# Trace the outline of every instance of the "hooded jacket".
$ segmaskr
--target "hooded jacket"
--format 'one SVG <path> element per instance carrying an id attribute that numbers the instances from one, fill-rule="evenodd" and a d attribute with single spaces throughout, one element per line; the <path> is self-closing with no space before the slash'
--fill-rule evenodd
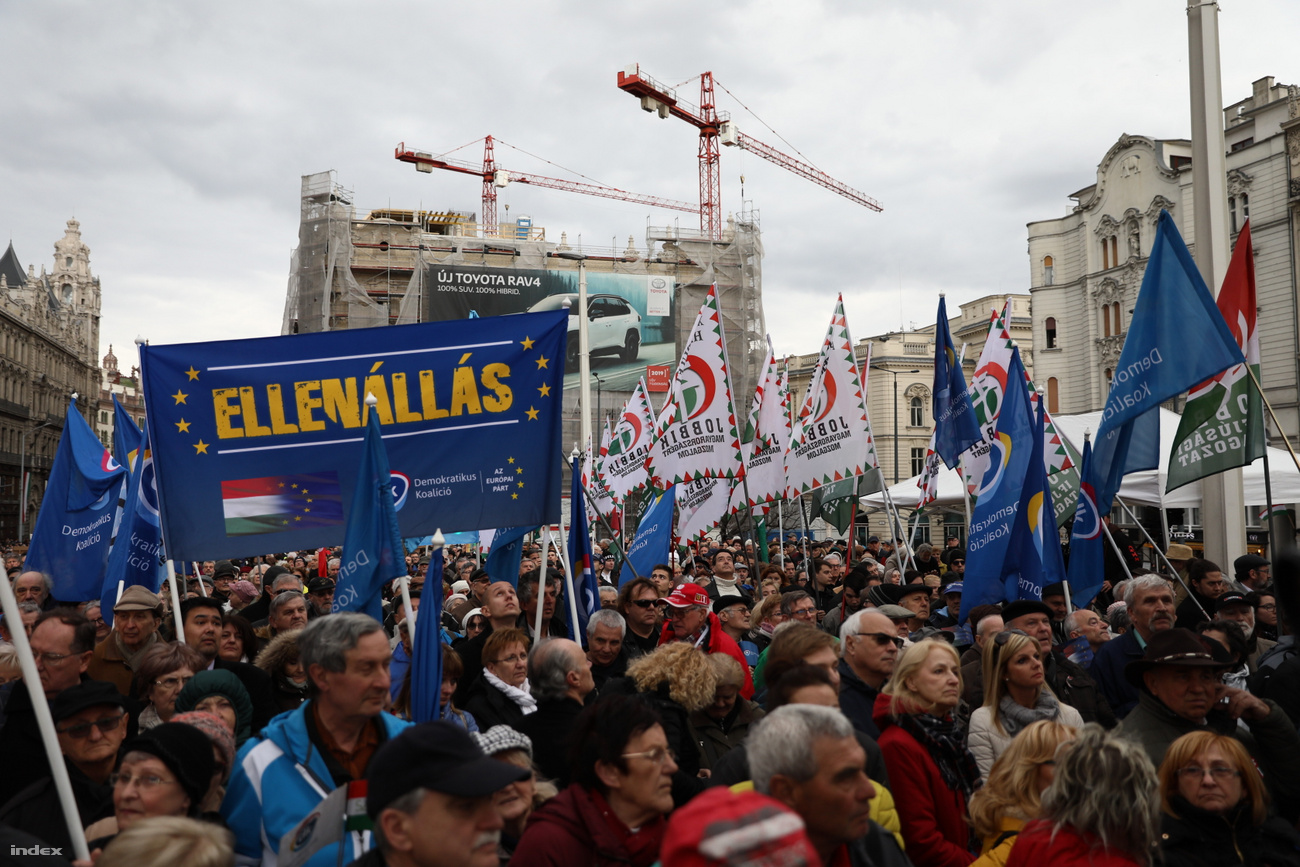
<path id="1" fill-rule="evenodd" d="M 261 737 L 249 740 L 239 751 L 220 812 L 235 837 L 236 863 L 241 865 L 261 863 L 262 867 L 274 867 L 277 862 L 280 840 L 337 787 L 324 758 L 309 736 L 306 718 L 312 703 L 308 702 L 296 710 L 278 715 L 263 730 Z M 345 863 L 360 856 L 368 842 L 361 833 L 352 832 L 348 846 L 340 860 L 339 843 L 325 846 L 307 862 L 312 867 L 335 867 L 341 860 Z M 411 724 L 382 712 L 378 718 L 385 740 L 393 738 Z"/>

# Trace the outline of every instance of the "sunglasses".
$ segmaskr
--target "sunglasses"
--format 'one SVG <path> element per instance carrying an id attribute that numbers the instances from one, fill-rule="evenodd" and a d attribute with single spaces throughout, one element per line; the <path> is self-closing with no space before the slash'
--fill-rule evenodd
<path id="1" fill-rule="evenodd" d="M 662 604 L 662 600 L 653 599 L 632 600 L 630 604 L 643 609 L 647 609 Z"/>
<path id="2" fill-rule="evenodd" d="M 1002 631 L 997 634 L 994 639 L 995 645 L 999 647 L 1004 646 L 1010 640 L 1012 636 L 1016 636 L 1031 637 L 1022 630 L 1013 628 Z"/>
<path id="3" fill-rule="evenodd" d="M 904 639 L 896 635 L 892 635 L 885 633 L 865 632 L 863 633 L 856 633 L 860 636 L 869 637 L 873 639 L 877 646 L 884 646 L 891 643 L 901 650 L 904 644 Z"/>
<path id="4" fill-rule="evenodd" d="M 107 734 L 117 728 L 125 714 L 117 715 L 83 723 L 58 730 L 60 732 L 78 740 L 88 738 L 92 727 L 97 728 L 101 734 Z"/>

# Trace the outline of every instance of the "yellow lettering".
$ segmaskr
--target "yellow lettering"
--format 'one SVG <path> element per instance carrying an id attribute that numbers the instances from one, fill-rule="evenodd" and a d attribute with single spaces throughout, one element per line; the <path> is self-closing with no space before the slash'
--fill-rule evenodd
<path id="1" fill-rule="evenodd" d="M 365 383 L 365 391 L 375 396 L 377 402 L 375 408 L 379 416 L 381 425 L 390 425 L 394 423 L 394 419 L 386 381 L 382 375 L 366 376 Z M 362 413 L 362 424 L 368 423 L 368 406 Z"/>
<path id="2" fill-rule="evenodd" d="M 244 429 L 232 426 L 232 420 L 241 413 L 240 407 L 232 405 L 228 401 L 238 396 L 238 390 L 233 388 L 224 388 L 220 389 L 213 389 L 213 402 L 217 434 L 220 439 L 237 438 L 242 438 L 245 434 Z"/>
<path id="3" fill-rule="evenodd" d="M 482 373 L 482 383 L 485 388 L 495 393 L 495 396 L 489 395 L 483 397 L 483 405 L 490 412 L 503 412 L 509 409 L 512 404 L 512 392 L 510 388 L 499 380 L 510 377 L 510 368 L 505 363 L 491 363 L 484 367 Z"/>
<path id="4" fill-rule="evenodd" d="M 345 380 L 329 379 L 321 381 L 323 408 L 331 421 L 340 422 L 347 428 L 360 427 L 361 421 L 356 379 L 351 377 Z"/>
<path id="5" fill-rule="evenodd" d="M 239 387 L 239 395 L 245 421 L 245 432 L 247 436 L 252 437 L 266 436 L 272 433 L 271 428 L 258 423 L 254 389 L 250 386 Z"/>
<path id="6" fill-rule="evenodd" d="M 422 417 L 419 413 L 413 412 L 409 409 L 409 400 L 405 373 L 394 373 L 392 377 L 393 381 L 393 398 L 397 423 L 403 423 L 421 421 Z"/>
<path id="7" fill-rule="evenodd" d="M 296 382 L 294 386 L 297 408 L 299 429 L 304 432 L 325 430 L 325 422 L 313 418 L 312 410 L 322 408 L 323 400 L 318 396 L 313 395 L 313 392 L 319 392 L 321 385 L 320 381 Z"/>
<path id="8" fill-rule="evenodd" d="M 448 417 L 448 411 L 437 407 L 433 372 L 429 370 L 424 370 L 419 373 L 422 406 L 425 420 L 431 420 L 444 418 Z"/>
<path id="9" fill-rule="evenodd" d="M 298 433 L 297 425 L 286 422 L 280 384 L 268 384 L 267 391 L 272 433 L 278 435 Z"/>
<path id="10" fill-rule="evenodd" d="M 452 416 L 462 415 L 466 410 L 471 414 L 480 414 L 482 409 L 473 370 L 470 366 L 462 366 L 454 369 L 450 412 Z"/>

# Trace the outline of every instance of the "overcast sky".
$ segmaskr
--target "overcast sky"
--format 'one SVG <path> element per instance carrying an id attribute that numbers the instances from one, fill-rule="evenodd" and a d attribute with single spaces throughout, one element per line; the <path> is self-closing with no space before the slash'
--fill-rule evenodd
<path id="1" fill-rule="evenodd" d="M 616 71 L 635 62 L 694 102 L 704 69 L 822 170 L 884 203 L 876 214 L 735 148 L 722 151 L 723 210 L 739 208 L 741 174 L 764 230 L 764 309 L 778 354 L 817 351 L 838 291 L 857 337 L 933 320 L 939 291 L 954 305 L 990 293 L 1027 291 L 1026 222 L 1066 214 L 1069 194 L 1094 181 L 1096 165 L 1121 133 L 1183 138 L 1189 134 L 1186 13 L 1180 0 L 1096 0 L 1086 3 L 998 0 L 730 2 L 265 3 L 24 3 L 0 1 L 0 234 L 12 240 L 23 264 L 52 267 L 52 247 L 72 215 L 78 219 L 103 289 L 101 355 L 112 342 L 124 367 L 132 363 L 137 334 L 159 344 L 279 334 L 291 248 L 296 244 L 300 175 L 333 168 L 361 209 L 385 207 L 479 210 L 479 182 L 451 173 L 422 174 L 391 157 L 398 142 L 436 153 L 490 135 L 605 184 L 687 201 L 698 199 L 695 130 L 681 121 L 656 119 L 616 87 Z M 1224 102 L 1245 98 L 1258 77 L 1300 84 L 1300 3 L 1290 0 L 1224 0 L 1220 24 Z M 644 244 L 646 224 L 697 226 L 692 215 L 517 185 L 502 191 L 500 202 L 574 244 Z M 721 89 L 718 102 L 746 133 L 790 153 L 791 149 Z M 500 145 L 497 160 L 505 168 L 567 177 L 562 170 Z M 481 142 L 456 155 L 481 160 Z"/>

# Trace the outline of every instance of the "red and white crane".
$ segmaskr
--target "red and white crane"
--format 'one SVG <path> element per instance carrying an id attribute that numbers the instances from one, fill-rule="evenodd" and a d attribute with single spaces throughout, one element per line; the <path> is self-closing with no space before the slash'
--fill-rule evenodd
<path id="1" fill-rule="evenodd" d="M 720 163 L 720 144 L 739 147 L 876 212 L 884 210 L 879 202 L 819 170 L 739 131 L 726 112 L 717 111 L 714 98 L 714 79 L 710 71 L 700 74 L 700 103 L 698 107 L 677 98 L 675 89 L 663 85 L 641 71 L 638 64 L 618 73 L 618 87 L 640 99 L 642 110 L 656 113 L 662 118 L 673 116 L 699 128 L 699 177 L 701 230 L 710 238 L 720 239 L 722 230 Z"/>
<path id="2" fill-rule="evenodd" d="M 698 213 L 699 207 L 692 203 L 634 193 L 606 186 L 507 170 L 497 166 L 494 154 L 494 139 L 490 135 L 485 137 L 484 159 L 481 167 L 465 161 L 435 157 L 430 154 L 407 149 L 403 142 L 395 150 L 395 158 L 400 161 L 413 163 L 418 171 L 427 172 L 440 169 L 478 176 L 482 178 L 482 230 L 486 236 L 494 236 L 498 233 L 497 210 L 497 191 L 511 183 L 519 183 L 613 199 L 661 208 Z"/>

